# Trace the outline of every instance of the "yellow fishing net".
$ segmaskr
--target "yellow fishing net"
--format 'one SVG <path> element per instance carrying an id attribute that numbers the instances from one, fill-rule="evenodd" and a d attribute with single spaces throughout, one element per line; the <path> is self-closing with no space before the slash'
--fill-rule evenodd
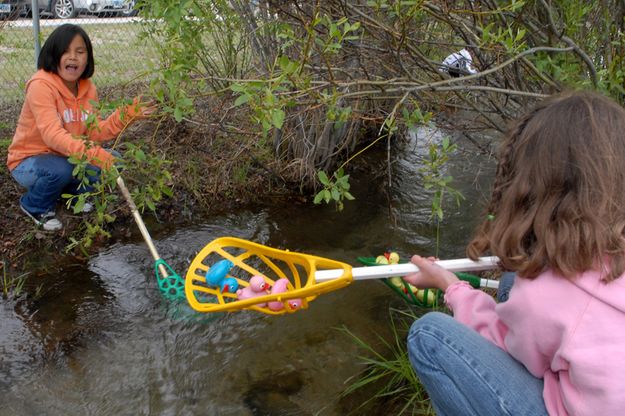
<path id="1" fill-rule="evenodd" d="M 231 312 L 246 309 L 276 315 L 293 312 L 307 308 L 309 303 L 319 295 L 347 286 L 352 282 L 351 266 L 342 262 L 306 254 L 273 248 L 233 237 L 222 237 L 211 242 L 198 253 L 190 265 L 185 278 L 185 295 L 191 307 L 198 312 Z M 321 270 L 337 270 L 337 278 L 322 282 L 315 281 L 315 273 Z"/>

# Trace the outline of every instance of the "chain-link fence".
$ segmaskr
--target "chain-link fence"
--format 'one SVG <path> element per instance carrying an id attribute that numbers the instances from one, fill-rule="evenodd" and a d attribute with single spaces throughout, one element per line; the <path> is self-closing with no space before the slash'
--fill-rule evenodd
<path id="1" fill-rule="evenodd" d="M 25 84 L 36 70 L 36 58 L 39 46 L 43 44 L 50 33 L 58 26 L 65 23 L 77 24 L 83 27 L 90 37 L 93 45 L 95 64 L 95 72 L 92 79 L 99 90 L 137 81 L 145 81 L 151 64 L 156 58 L 156 51 L 140 39 L 142 20 L 136 14 L 132 7 L 134 1 L 122 0 L 59 0 L 51 2 L 39 0 L 40 13 L 32 13 L 31 1 L 0 0 L 0 8 L 10 12 L 0 13 L 0 105 L 7 104 L 12 105 L 23 101 Z"/>

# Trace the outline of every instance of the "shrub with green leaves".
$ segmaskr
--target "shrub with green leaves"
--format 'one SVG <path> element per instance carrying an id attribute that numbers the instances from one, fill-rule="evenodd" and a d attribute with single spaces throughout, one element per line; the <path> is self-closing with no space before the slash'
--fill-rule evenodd
<path id="1" fill-rule="evenodd" d="M 196 96 L 233 94 L 234 108 L 247 107 L 251 122 L 258 124 L 258 144 L 270 148 L 277 159 L 301 165 L 296 179 L 307 189 L 318 189 L 318 171 L 332 172 L 372 139 L 361 132 L 381 129 L 386 122 L 392 150 L 394 132 L 400 132 L 420 115 L 403 109 L 403 102 L 416 102 L 422 115 L 450 108 L 476 113 L 467 130 L 493 129 L 503 131 L 508 119 L 515 118 L 537 99 L 567 88 L 596 87 L 622 102 L 625 72 L 621 69 L 625 47 L 623 37 L 625 6 L 616 0 L 555 2 L 520 0 L 478 3 L 468 0 L 456 0 L 442 4 L 438 2 L 375 0 L 359 3 L 331 0 L 316 2 L 296 0 L 251 2 L 243 0 L 155 0 L 144 3 L 145 33 L 157 45 L 162 57 L 161 67 L 155 68 L 154 94 L 176 121 L 193 115 L 193 101 Z M 462 48 L 470 48 L 478 74 L 469 77 L 451 78 L 440 72 L 440 61 Z"/>
<path id="2" fill-rule="evenodd" d="M 116 180 L 119 175 L 123 176 L 138 208 L 142 212 L 146 207 L 152 211 L 156 211 L 156 205 L 165 196 L 172 197 L 171 184 L 172 177 L 167 168 L 170 162 L 163 159 L 160 155 L 153 153 L 146 153 L 138 144 L 129 143 L 125 145 L 126 150 L 121 158 L 110 169 L 102 171 L 98 182 L 92 184 L 89 178 L 95 173 L 86 158 L 69 157 L 70 162 L 75 165 L 73 173 L 75 177 L 79 179 L 86 188 L 89 184 L 92 189 L 77 195 L 63 194 L 68 206 L 72 206 L 75 214 L 81 212 L 86 202 L 94 204 L 94 212 L 82 217 L 82 222 L 78 232 L 70 238 L 71 243 L 67 246 L 68 251 L 77 247 L 84 250 L 92 245 L 97 239 L 111 237 L 107 225 L 116 220 L 115 213 L 125 201 L 121 200 L 117 191 Z"/>
<path id="3" fill-rule="evenodd" d="M 318 171 L 318 177 L 323 187 L 323 189 L 317 193 L 314 199 L 314 204 L 320 204 L 323 200 L 325 203 L 334 202 L 338 211 L 342 211 L 344 207 L 344 200 L 354 200 L 354 197 L 349 193 L 350 186 L 349 179 L 349 175 L 345 175 L 342 168 L 333 173 L 332 179 L 328 178 L 327 174 L 323 171 Z"/>

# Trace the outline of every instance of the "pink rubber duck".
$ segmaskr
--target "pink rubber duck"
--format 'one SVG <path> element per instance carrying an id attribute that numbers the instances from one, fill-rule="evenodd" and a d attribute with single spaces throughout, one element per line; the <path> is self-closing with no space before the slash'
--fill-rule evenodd
<path id="1" fill-rule="evenodd" d="M 237 297 L 240 300 L 252 298 L 262 296 L 268 294 L 269 285 L 261 275 L 255 275 L 250 278 L 249 285 L 236 291 Z M 256 306 L 260 306 L 262 307 L 266 306 L 266 303 L 260 303 Z"/>
<path id="2" fill-rule="evenodd" d="M 289 280 L 285 278 L 281 278 L 276 281 L 271 289 L 271 294 L 283 293 L 288 290 Z M 301 299 L 289 299 L 286 303 L 291 311 L 297 310 L 301 307 L 302 303 Z M 278 311 L 284 309 L 284 302 L 277 301 L 267 302 L 270 310 L 274 311 Z"/>

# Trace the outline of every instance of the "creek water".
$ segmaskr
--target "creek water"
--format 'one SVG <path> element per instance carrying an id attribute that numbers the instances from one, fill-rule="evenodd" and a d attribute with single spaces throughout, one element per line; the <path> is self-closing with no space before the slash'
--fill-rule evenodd
<path id="1" fill-rule="evenodd" d="M 140 239 L 116 243 L 90 258 L 87 264 L 67 265 L 53 273 L 28 278 L 41 283 L 40 295 L 0 301 L 0 415 L 346 415 L 367 397 L 358 394 L 345 397 L 340 395 L 364 368 L 359 356 L 367 353 L 339 328 L 345 328 L 373 346 L 382 346 L 382 339 L 393 341 L 388 307 L 406 307 L 398 296 L 379 281 L 358 281 L 343 289 L 319 297 L 305 310 L 277 317 L 247 311 L 227 314 L 205 314 L 196 319 L 173 317 L 167 303 L 161 298 L 153 274 L 153 264 L 146 246 Z M 431 141 L 441 141 L 441 132 L 423 128 L 411 134 L 400 151 L 393 155 L 391 185 L 386 184 L 386 153 L 382 150 L 366 154 L 373 168 L 352 174 L 354 201 L 347 203 L 343 212 L 337 212 L 332 205 L 314 206 L 310 203 L 268 207 L 252 207 L 209 218 L 197 226 L 173 230 L 148 224 L 159 252 L 181 276 L 197 252 L 215 237 L 234 236 L 273 246 L 336 259 L 355 265 L 357 256 L 375 256 L 392 247 L 404 261 L 413 253 L 433 255 L 437 239 L 431 218 L 432 193 L 423 190 L 419 172 Z M 466 141 L 458 140 L 458 148 L 445 168 L 454 178 L 452 185 L 466 196 L 458 208 L 452 198 L 445 200 L 445 218 L 440 231 L 439 258 L 464 257 L 464 246 L 468 240 L 487 197 L 494 162 Z"/>

